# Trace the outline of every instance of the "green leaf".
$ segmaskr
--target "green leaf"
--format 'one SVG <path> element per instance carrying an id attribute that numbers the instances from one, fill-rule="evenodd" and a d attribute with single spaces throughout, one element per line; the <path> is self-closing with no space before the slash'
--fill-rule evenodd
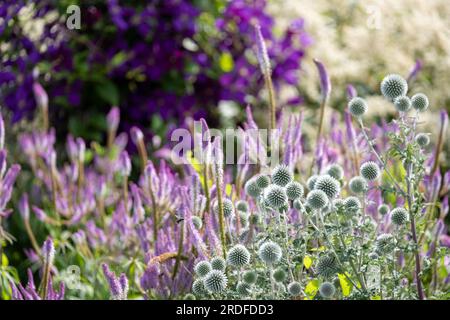
<path id="1" fill-rule="evenodd" d="M 305 293 L 307 294 L 308 298 L 309 299 L 310 299 L 314 298 L 317 293 L 319 286 L 319 280 L 317 279 L 316 279 L 309 281 L 305 288 Z"/>
<path id="2" fill-rule="evenodd" d="M 352 285 L 345 274 L 340 274 L 339 272 L 338 276 L 344 297 L 346 297 L 350 295 L 352 287 Z"/>
<path id="3" fill-rule="evenodd" d="M 219 59 L 219 63 L 221 70 L 225 72 L 229 72 L 232 71 L 234 67 L 234 63 L 233 58 L 230 53 L 226 52 L 225 52 L 223 53 L 222 53 Z"/>
<path id="4" fill-rule="evenodd" d="M 9 265 L 9 261 L 6 255 L 3 253 L 2 256 L 2 262 L 1 260 L 2 264 L 0 264 L 4 267 L 5 267 Z"/>
<path id="5" fill-rule="evenodd" d="M 119 93 L 117 88 L 113 82 L 108 80 L 107 80 L 97 84 L 95 89 L 100 98 L 106 102 L 111 106 L 120 104 L 119 103 Z"/>
<path id="6" fill-rule="evenodd" d="M 311 266 L 313 261 L 311 257 L 307 255 L 307 256 L 304 257 L 303 262 L 304 265 L 306 269 L 309 269 Z"/>

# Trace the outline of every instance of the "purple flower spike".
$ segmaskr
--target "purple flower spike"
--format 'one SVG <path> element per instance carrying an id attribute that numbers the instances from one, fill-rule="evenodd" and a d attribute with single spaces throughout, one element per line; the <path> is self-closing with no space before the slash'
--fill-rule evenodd
<path id="1" fill-rule="evenodd" d="M 347 84 L 347 90 L 346 88 L 347 94 L 347 99 L 350 100 L 355 97 L 357 96 L 357 92 L 353 85 L 349 84 L 348 86 Z"/>
<path id="2" fill-rule="evenodd" d="M 261 71 L 264 76 L 270 76 L 271 72 L 271 67 L 269 58 L 266 45 L 263 37 L 261 31 L 261 27 L 258 25 L 256 25 L 255 28 L 256 50 L 256 54 Z"/>
<path id="3" fill-rule="evenodd" d="M 137 127 L 133 126 L 130 131 L 130 134 L 133 142 L 137 147 L 143 140 L 144 136 L 141 130 Z"/>
<path id="4" fill-rule="evenodd" d="M 415 80 L 418 74 L 422 69 L 423 68 L 423 64 L 421 60 L 419 59 L 417 59 L 415 63 L 415 64 L 410 71 L 410 72 L 407 78 L 408 83 L 409 83 Z"/>
<path id="5" fill-rule="evenodd" d="M 107 116 L 107 123 L 109 130 L 114 132 L 117 130 L 120 120 L 120 111 L 118 107 L 117 106 L 113 106 Z"/>
<path id="6" fill-rule="evenodd" d="M 54 258 L 55 254 L 55 250 L 53 240 L 50 238 L 48 238 L 44 243 L 42 250 L 42 252 L 45 258 L 47 264 L 52 265 L 53 263 Z"/>
<path id="7" fill-rule="evenodd" d="M 37 105 L 41 108 L 48 108 L 48 100 L 49 102 L 48 96 L 43 87 L 37 82 L 33 83 L 33 91 L 36 101 Z"/>
<path id="8" fill-rule="evenodd" d="M 326 101 L 329 97 L 331 90 L 331 82 L 325 67 L 322 62 L 316 59 L 313 60 L 317 68 L 319 73 L 321 90 L 322 101 Z"/>
<path id="9" fill-rule="evenodd" d="M 24 193 L 20 199 L 18 208 L 21 215 L 24 220 L 28 220 L 29 219 L 30 209 L 29 210 L 28 194 L 26 193 Z"/>

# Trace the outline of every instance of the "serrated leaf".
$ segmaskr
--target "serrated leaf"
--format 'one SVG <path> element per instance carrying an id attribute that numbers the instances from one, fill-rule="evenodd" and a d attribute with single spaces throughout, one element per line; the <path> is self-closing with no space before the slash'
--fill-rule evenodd
<path id="1" fill-rule="evenodd" d="M 346 297 L 350 295 L 352 287 L 352 285 L 345 274 L 340 274 L 339 272 L 338 276 L 342 290 L 343 296 Z"/>

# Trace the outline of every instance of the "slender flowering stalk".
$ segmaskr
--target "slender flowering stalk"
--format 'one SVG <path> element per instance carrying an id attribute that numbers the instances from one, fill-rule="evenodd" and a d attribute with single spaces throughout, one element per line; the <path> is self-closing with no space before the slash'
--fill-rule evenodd
<path id="1" fill-rule="evenodd" d="M 225 225 L 224 211 L 223 196 L 223 155 L 221 147 L 222 142 L 221 137 L 216 137 L 213 148 L 214 152 L 213 164 L 216 188 L 218 208 L 219 229 L 222 246 L 222 250 L 224 258 L 226 257 L 226 248 Z"/>

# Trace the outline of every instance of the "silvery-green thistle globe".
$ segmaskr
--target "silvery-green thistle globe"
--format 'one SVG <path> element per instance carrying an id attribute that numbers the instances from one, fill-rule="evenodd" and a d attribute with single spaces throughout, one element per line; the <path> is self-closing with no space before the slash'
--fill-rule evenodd
<path id="1" fill-rule="evenodd" d="M 360 200 L 356 197 L 352 196 L 348 197 L 344 200 L 344 206 L 347 214 L 352 215 L 358 212 L 362 207 Z"/>
<path id="2" fill-rule="evenodd" d="M 329 298 L 333 296 L 335 293 L 336 289 L 332 283 L 328 282 L 323 282 L 319 288 L 319 292 L 321 296 L 325 298 Z"/>
<path id="3" fill-rule="evenodd" d="M 356 118 L 360 118 L 367 112 L 368 108 L 368 106 L 366 100 L 362 98 L 358 97 L 354 97 L 349 101 L 348 105 L 349 111 L 352 115 L 352 116 Z"/>
<path id="4" fill-rule="evenodd" d="M 415 140 L 418 145 L 423 148 L 427 146 L 430 142 L 430 139 L 428 135 L 424 133 L 420 133 L 416 135 Z"/>
<path id="5" fill-rule="evenodd" d="M 367 192 L 368 188 L 368 186 L 367 182 L 364 178 L 360 176 L 355 176 L 357 177 L 353 177 L 349 182 L 349 187 L 351 192 L 357 194 L 359 194 Z"/>
<path id="6" fill-rule="evenodd" d="M 288 291 L 291 296 L 297 296 L 301 294 L 301 284 L 298 282 L 294 281 L 294 282 L 289 283 L 288 287 Z"/>
<path id="7" fill-rule="evenodd" d="M 188 293 L 184 296 L 184 300 L 196 300 L 196 298 L 194 294 Z"/>
<path id="8" fill-rule="evenodd" d="M 288 197 L 289 200 L 295 200 L 302 197 L 304 194 L 304 189 L 302 185 L 299 182 L 293 181 L 286 185 L 286 193 Z"/>
<path id="9" fill-rule="evenodd" d="M 275 281 L 280 283 L 285 281 L 287 277 L 287 275 L 286 271 L 282 268 L 281 267 L 276 269 L 275 269 L 272 274 L 272 276 Z"/>
<path id="10" fill-rule="evenodd" d="M 236 292 L 241 296 L 246 297 L 251 294 L 251 288 L 250 284 L 249 284 L 245 282 L 239 282 L 236 287 Z"/>
<path id="11" fill-rule="evenodd" d="M 206 289 L 205 289 L 203 280 L 202 279 L 198 279 L 194 281 L 192 285 L 192 292 L 196 295 L 202 295 L 206 293 Z"/>
<path id="12" fill-rule="evenodd" d="M 257 274 L 256 272 L 252 270 L 247 270 L 249 271 L 245 271 L 243 275 L 243 281 L 249 284 L 255 284 L 257 280 Z"/>
<path id="13" fill-rule="evenodd" d="M 245 191 L 247 195 L 253 198 L 257 198 L 260 196 L 261 192 L 261 190 L 256 183 L 256 179 L 252 178 L 248 180 L 245 185 Z"/>
<path id="14" fill-rule="evenodd" d="M 224 272 L 226 268 L 226 262 L 224 258 L 217 256 L 215 257 L 213 257 L 210 261 L 211 266 L 213 270 L 218 270 Z"/>
<path id="15" fill-rule="evenodd" d="M 267 188 L 270 184 L 270 179 L 268 175 L 260 174 L 257 176 L 256 177 L 256 186 L 257 184 L 258 188 L 263 189 Z"/>
<path id="16" fill-rule="evenodd" d="M 402 112 L 406 112 L 410 110 L 411 106 L 411 101 L 409 97 L 407 96 L 400 96 L 394 99 L 394 105 L 397 111 Z"/>
<path id="17" fill-rule="evenodd" d="M 250 263 L 250 253 L 246 247 L 240 244 L 233 246 L 228 252 L 227 257 L 227 262 L 228 264 L 237 268 L 240 268 Z"/>
<path id="18" fill-rule="evenodd" d="M 211 265 L 208 261 L 200 261 L 195 265 L 194 270 L 198 277 L 202 278 L 204 277 L 212 270 Z"/>
<path id="19" fill-rule="evenodd" d="M 344 176 L 344 171 L 342 167 L 340 165 L 336 164 L 332 164 L 328 166 L 326 170 L 326 173 L 337 180 L 342 180 Z"/>
<path id="20" fill-rule="evenodd" d="M 405 96 L 408 90 L 408 86 L 407 82 L 404 78 L 397 74 L 390 74 L 383 79 L 380 86 L 381 92 L 384 97 L 391 101 L 400 96 Z"/>
<path id="21" fill-rule="evenodd" d="M 264 198 L 267 203 L 269 207 L 277 209 L 280 208 L 287 203 L 288 199 L 285 188 L 282 187 L 278 185 L 270 185 L 269 187 L 265 189 L 264 196 Z"/>
<path id="22" fill-rule="evenodd" d="M 249 208 L 248 202 L 243 200 L 240 200 L 236 202 L 236 208 L 238 211 L 247 212 L 248 212 Z"/>
<path id="23" fill-rule="evenodd" d="M 364 163 L 360 166 L 360 175 L 365 179 L 369 181 L 373 181 L 377 179 L 380 175 L 380 169 L 378 165 L 373 161 L 369 161 Z"/>
<path id="24" fill-rule="evenodd" d="M 272 182 L 277 185 L 283 187 L 293 180 L 293 175 L 289 168 L 285 165 L 284 164 L 280 164 L 275 167 L 272 171 Z"/>
<path id="25" fill-rule="evenodd" d="M 233 204 L 231 200 L 227 198 L 224 198 L 222 203 L 223 205 L 223 212 L 225 217 L 229 217 L 233 215 L 234 211 L 234 209 Z M 214 212 L 217 214 L 219 214 L 219 206 L 218 201 L 215 201 L 214 208 Z"/>
<path id="26" fill-rule="evenodd" d="M 327 206 L 328 202 L 328 198 L 326 194 L 323 191 L 319 190 L 313 190 L 308 193 L 308 194 L 306 199 L 307 203 L 311 208 L 315 210 L 319 210 L 324 208 Z"/>
<path id="27" fill-rule="evenodd" d="M 327 196 L 328 198 L 332 199 L 336 197 L 340 192 L 340 185 L 339 181 L 332 177 L 328 175 L 322 175 L 318 177 L 314 187 L 314 190 L 320 190 L 324 192 Z"/>
<path id="28" fill-rule="evenodd" d="M 310 191 L 314 189 L 315 184 L 319 176 L 320 175 L 314 175 L 310 177 L 309 177 L 306 184 L 307 184 L 308 190 L 310 190 Z"/>
<path id="29" fill-rule="evenodd" d="M 228 280 L 226 276 L 222 271 L 216 270 L 211 270 L 204 279 L 204 285 L 207 291 L 211 293 L 219 293 L 223 292 L 226 288 L 227 286 Z"/>
<path id="30" fill-rule="evenodd" d="M 384 216 L 388 213 L 389 213 L 390 210 L 388 205 L 386 204 L 382 204 L 378 206 L 377 210 L 380 215 Z"/>
<path id="31" fill-rule="evenodd" d="M 429 102 L 428 98 L 425 94 L 421 93 L 420 93 L 413 95 L 411 99 L 411 103 L 413 108 L 418 111 L 421 112 L 425 111 L 428 107 L 429 106 Z"/>
<path id="32" fill-rule="evenodd" d="M 378 236 L 375 243 L 376 252 L 380 255 L 387 254 L 391 253 L 395 248 L 396 242 L 395 243 L 395 239 L 391 234 L 387 234 L 385 233 Z"/>
<path id="33" fill-rule="evenodd" d="M 319 258 L 316 265 L 316 270 L 318 274 L 326 278 L 328 278 L 334 275 L 338 272 L 338 263 L 336 257 L 330 254 L 328 255 L 324 255 Z"/>
<path id="34" fill-rule="evenodd" d="M 261 260 L 265 263 L 269 265 L 275 264 L 275 263 L 279 262 L 282 256 L 282 251 L 280 246 L 276 243 L 272 241 L 267 241 L 261 245 L 258 251 L 258 255 Z"/>
<path id="35" fill-rule="evenodd" d="M 406 209 L 401 207 L 396 207 L 398 208 L 394 208 L 391 212 L 391 221 L 396 225 L 400 226 L 405 224 L 408 220 L 408 213 Z"/>

